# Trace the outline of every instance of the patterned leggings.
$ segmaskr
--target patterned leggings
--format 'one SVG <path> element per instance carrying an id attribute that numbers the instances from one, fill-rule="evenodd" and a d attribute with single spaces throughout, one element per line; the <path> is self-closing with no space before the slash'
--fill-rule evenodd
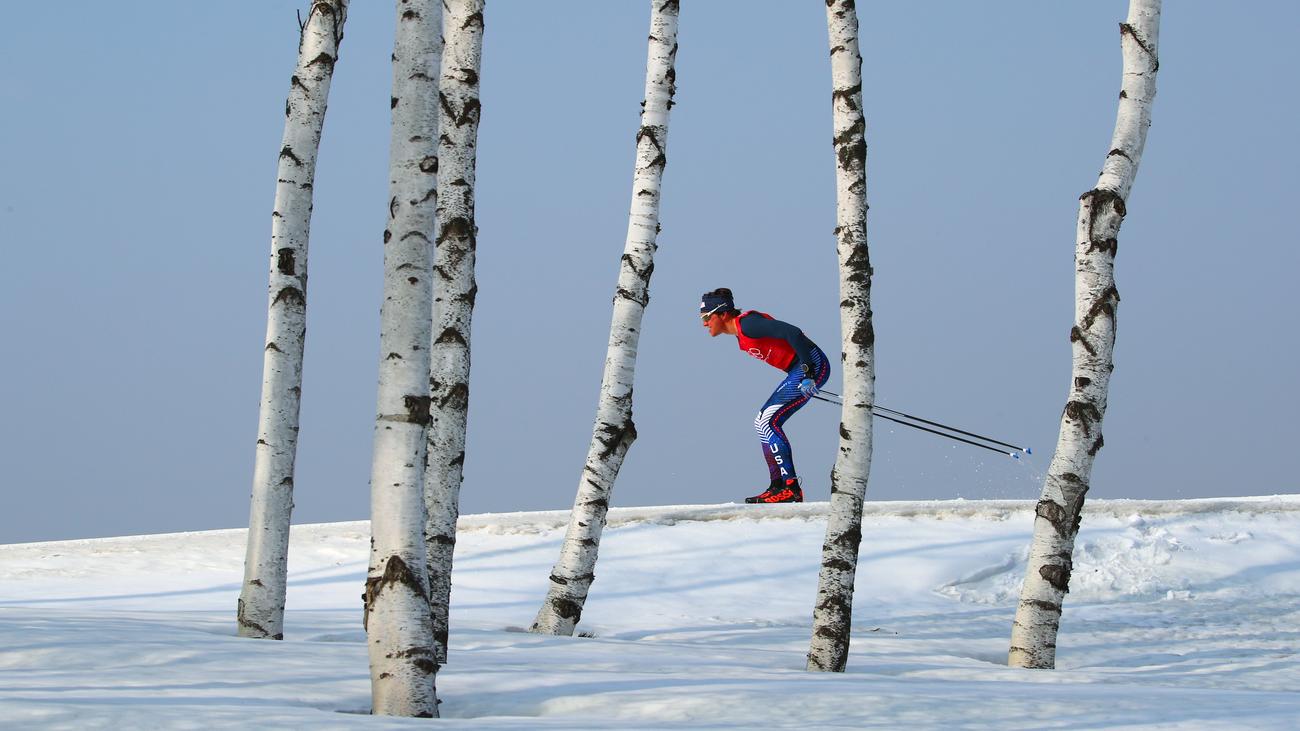
<path id="1" fill-rule="evenodd" d="M 771 480 L 784 480 L 796 477 L 790 443 L 783 429 L 784 422 L 810 399 L 799 390 L 799 383 L 804 377 L 802 369 L 796 365 L 781 382 L 760 410 L 754 422 L 768 466 Z M 824 353 L 814 346 L 811 356 L 816 375 L 814 379 L 819 389 L 828 381 L 830 373 L 829 365 Z"/>

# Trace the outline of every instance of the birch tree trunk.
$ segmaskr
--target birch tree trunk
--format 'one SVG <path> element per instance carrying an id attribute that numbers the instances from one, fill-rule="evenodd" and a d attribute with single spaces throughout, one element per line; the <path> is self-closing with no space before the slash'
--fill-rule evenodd
<path id="1" fill-rule="evenodd" d="M 371 480 L 371 554 L 365 592 L 365 620 L 370 660 L 374 715 L 433 717 L 438 715 L 434 681 L 437 668 L 433 649 L 423 529 L 425 520 L 423 483 L 430 401 L 428 382 L 432 285 L 431 269 L 438 172 L 437 143 L 438 128 L 437 77 L 441 52 L 441 0 L 398 0 L 393 71 L 389 222 L 384 234 L 384 297 L 381 313 L 378 401 Z"/>
<path id="2" fill-rule="evenodd" d="M 237 610 L 237 633 L 244 637 L 282 639 L 293 484 L 298 432 L 306 317 L 307 258 L 315 166 L 333 72 L 346 18 L 347 0 L 314 0 L 301 30 L 298 59 L 286 104 L 286 122 L 279 158 L 275 201 L 273 210 L 268 313 L 262 389 L 244 577 Z"/>
<path id="3" fill-rule="evenodd" d="M 649 286 L 659 225 L 659 206 L 662 177 L 666 162 L 666 147 L 669 115 L 675 88 L 675 62 L 679 5 L 678 0 L 652 0 L 645 94 L 639 132 L 628 231 L 615 295 L 609 341 L 593 434 L 561 553 L 550 576 L 551 586 L 530 630 L 537 633 L 571 636 L 580 617 L 594 574 L 594 568 L 614 482 L 629 447 L 636 438 L 632 407 L 635 364 L 643 312 L 649 301 Z"/>
<path id="4" fill-rule="evenodd" d="M 840 277 L 840 308 L 844 377 L 839 452 L 831 477 L 831 504 L 821 566 L 807 670 L 844 672 L 850 643 L 852 600 L 861 533 L 861 519 L 872 454 L 872 406 L 874 402 L 874 335 L 870 297 L 872 270 L 869 257 L 866 224 L 866 125 L 862 107 L 861 59 L 858 41 L 858 22 L 854 0 L 835 0 L 827 5 L 828 29 L 833 85 L 832 97 L 837 199 L 837 249 Z"/>
<path id="5" fill-rule="evenodd" d="M 434 268 L 438 287 L 433 306 L 433 333 L 430 380 L 433 401 L 428 436 L 428 455 L 425 479 L 425 499 L 428 514 L 425 527 L 435 653 L 438 664 L 446 663 L 451 575 L 463 471 L 469 391 L 471 321 L 477 289 L 474 272 L 477 228 L 475 222 L 475 178 L 477 133 L 480 116 L 479 78 L 484 22 L 484 0 L 445 0 L 445 43 L 440 81 L 440 103 L 444 117 L 441 124 L 437 222 L 438 234 Z"/>
<path id="6" fill-rule="evenodd" d="M 1076 239 L 1075 314 L 1070 334 L 1073 360 L 1072 378 L 1055 451 L 1036 512 L 1033 542 L 1012 633 L 1008 665 L 1031 668 L 1054 668 L 1056 642 L 1063 603 L 1072 570 L 1072 553 L 1094 459 L 1103 442 L 1101 429 L 1107 401 L 1119 298 L 1113 275 L 1118 230 L 1126 213 L 1126 202 L 1139 165 L 1150 120 L 1150 107 L 1155 94 L 1160 0 L 1131 0 L 1128 18 L 1120 27 L 1124 64 L 1122 88 L 1111 147 L 1096 187 L 1081 196 Z"/>

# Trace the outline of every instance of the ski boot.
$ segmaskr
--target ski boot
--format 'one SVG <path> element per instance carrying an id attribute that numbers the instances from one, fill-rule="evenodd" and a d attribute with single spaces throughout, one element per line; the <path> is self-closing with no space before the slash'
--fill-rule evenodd
<path id="1" fill-rule="evenodd" d="M 778 479 L 772 481 L 768 489 L 758 495 L 746 498 L 745 503 L 782 503 L 803 502 L 803 496 L 798 477 L 784 480 Z"/>

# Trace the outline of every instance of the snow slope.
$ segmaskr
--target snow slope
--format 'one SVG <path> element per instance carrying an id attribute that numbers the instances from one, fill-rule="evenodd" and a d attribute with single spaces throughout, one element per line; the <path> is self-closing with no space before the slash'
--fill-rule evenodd
<path id="1" fill-rule="evenodd" d="M 1010 625 L 1033 519 L 1031 501 L 874 502 L 866 511 L 849 672 L 817 675 L 803 671 L 827 505 L 726 505 L 614 509 L 603 541 L 597 581 L 579 629 L 595 637 L 551 638 L 522 633 L 539 605 L 563 532 L 565 512 L 476 515 L 461 519 L 454 585 L 450 663 L 438 674 L 442 721 L 367 717 L 369 687 L 360 606 L 369 535 L 366 522 L 294 527 L 285 642 L 235 638 L 234 609 L 242 573 L 244 530 L 234 530 L 0 546 L 0 727 L 91 729 L 184 728 L 411 728 L 429 725 L 473 729 L 1044 728 L 1297 728 L 1300 724 L 1300 495 L 1263 498 L 1174 501 L 1097 501 L 1087 504 L 1054 672 L 1005 667 Z"/>

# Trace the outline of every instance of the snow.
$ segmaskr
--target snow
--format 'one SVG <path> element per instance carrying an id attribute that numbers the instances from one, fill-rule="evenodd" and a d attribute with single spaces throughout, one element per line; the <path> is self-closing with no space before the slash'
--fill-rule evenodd
<path id="1" fill-rule="evenodd" d="M 1174 501 L 1095 501 L 1087 504 L 1059 641 L 1057 671 L 1006 668 L 1005 655 L 1034 512 L 1032 501 L 873 502 L 866 508 L 849 671 L 838 675 L 804 671 L 826 503 L 768 506 L 727 505 L 613 509 L 580 631 L 595 637 L 554 638 L 524 634 L 544 595 L 567 515 L 564 511 L 464 516 L 456 550 L 450 663 L 437 675 L 443 720 L 372 718 L 360 605 L 369 535 L 366 522 L 294 526 L 285 642 L 235 638 L 234 613 L 242 572 L 245 531 L 231 530 L 0 546 L 0 729 L 414 728 L 431 724 L 464 729 L 1057 728 L 1292 729 L 1300 716 L 1300 495 L 1269 497 Z"/>

